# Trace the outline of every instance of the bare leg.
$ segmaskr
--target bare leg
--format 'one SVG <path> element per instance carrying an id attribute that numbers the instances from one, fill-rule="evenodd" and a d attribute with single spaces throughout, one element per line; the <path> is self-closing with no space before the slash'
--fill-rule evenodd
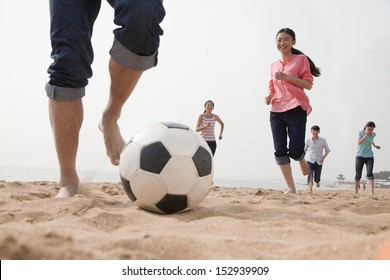
<path id="1" fill-rule="evenodd" d="M 76 160 L 79 137 L 79 133 L 83 120 L 83 107 L 81 99 L 73 101 L 56 101 L 49 99 L 49 112 L 54 138 L 56 150 L 60 168 L 60 190 L 56 197 L 70 197 L 76 194 L 79 183 L 79 178 L 76 169 Z"/>
<path id="2" fill-rule="evenodd" d="M 310 173 L 308 177 L 308 193 L 312 193 L 313 179 L 313 177 L 311 171 L 310 172 Z"/>
<path id="3" fill-rule="evenodd" d="M 310 164 L 306 162 L 309 168 L 308 176 L 307 180 L 308 184 L 307 182 L 308 187 L 307 191 L 308 193 L 312 193 L 313 182 L 314 176 L 314 170 L 311 169 L 309 165 Z M 301 168 L 302 170 L 302 166 L 300 162 Z"/>
<path id="4" fill-rule="evenodd" d="M 372 179 L 367 180 L 369 181 L 369 185 L 371 190 L 372 195 L 374 195 L 374 180 Z"/>
<path id="5" fill-rule="evenodd" d="M 296 193 L 296 191 L 295 184 L 293 179 L 291 165 L 289 164 L 285 164 L 283 165 L 279 165 L 280 169 L 282 173 L 286 183 L 288 187 L 288 189 L 285 193 L 285 194 L 290 193 Z"/>
<path id="6" fill-rule="evenodd" d="M 360 181 L 355 180 L 355 194 L 358 194 L 358 192 L 360 188 Z"/>
<path id="7" fill-rule="evenodd" d="M 131 94 L 138 82 L 143 72 L 127 68 L 119 64 L 112 59 L 110 59 L 109 66 L 111 81 L 110 93 L 108 103 L 103 113 L 101 123 L 100 121 L 99 127 L 103 134 L 107 154 L 113 165 L 119 165 L 119 160 L 120 154 L 125 144 L 125 142 L 121 134 L 117 122 L 120 117 L 123 106 Z"/>

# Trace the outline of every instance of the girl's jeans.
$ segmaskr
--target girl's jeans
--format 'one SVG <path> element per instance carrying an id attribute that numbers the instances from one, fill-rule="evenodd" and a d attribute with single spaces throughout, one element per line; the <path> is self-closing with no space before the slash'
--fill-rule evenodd
<path id="1" fill-rule="evenodd" d="M 362 172 L 364 164 L 366 165 L 367 175 L 367 179 L 372 180 L 374 179 L 373 173 L 374 161 L 374 157 L 370 158 L 356 157 L 355 164 L 355 169 L 356 173 L 355 177 L 355 181 L 360 181 L 360 180 L 362 176 Z"/>
<path id="2" fill-rule="evenodd" d="M 305 143 L 305 139 L 307 116 L 306 112 L 300 106 L 285 112 L 270 112 L 270 121 L 273 138 L 275 153 L 274 152 L 276 163 L 279 165 L 290 164 L 290 158 L 298 161 L 303 159 L 305 155 L 304 149 Z"/>

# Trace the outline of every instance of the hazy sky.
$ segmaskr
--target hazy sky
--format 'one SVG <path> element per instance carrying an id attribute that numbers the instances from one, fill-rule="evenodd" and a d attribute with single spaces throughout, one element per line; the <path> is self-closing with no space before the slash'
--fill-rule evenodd
<path id="1" fill-rule="evenodd" d="M 312 124 L 321 126 L 320 136 L 326 138 L 331 149 L 323 169 L 323 179 L 335 179 L 340 172 L 352 181 L 354 174 L 354 162 L 358 131 L 370 120 L 375 121 L 377 135 L 375 142 L 383 148 L 376 150 L 374 172 L 390 169 L 389 153 L 390 85 L 390 0 L 349 0 L 330 1 L 290 0 L 270 1 L 248 0 L 165 0 L 167 14 L 162 26 L 165 32 L 162 38 L 158 66 L 145 73 L 135 91 L 124 108 L 120 124 L 123 135 L 127 139 L 142 126 L 157 121 L 174 121 L 184 123 L 194 128 L 205 100 L 212 99 L 215 103 L 215 112 L 225 123 L 224 139 L 219 141 L 215 159 L 215 178 L 253 180 L 282 177 L 274 160 L 272 138 L 269 123 L 269 108 L 263 101 L 267 91 L 270 64 L 281 57 L 275 46 L 275 34 L 281 27 L 291 27 L 296 33 L 296 47 L 309 55 L 322 70 L 322 77 L 315 78 L 312 90 L 307 92 L 313 108 L 307 123 L 307 138 Z M 6 1 L 0 0 L 0 31 L 2 38 L 0 45 L 0 89 L 1 99 L 0 122 L 0 166 L 32 166 L 57 168 L 57 162 L 49 120 L 44 85 L 48 81 L 47 68 L 51 61 L 50 54 L 48 1 Z M 103 0 L 101 11 L 95 26 L 93 39 L 95 54 L 93 66 L 94 74 L 87 88 L 87 95 L 84 99 L 85 114 L 79 146 L 78 165 L 80 169 L 100 171 L 116 171 L 106 156 L 101 133 L 96 129 L 108 96 L 109 80 L 107 63 L 113 38 L 112 8 Z M 295 179 L 302 179 L 298 163 L 292 162 Z"/>

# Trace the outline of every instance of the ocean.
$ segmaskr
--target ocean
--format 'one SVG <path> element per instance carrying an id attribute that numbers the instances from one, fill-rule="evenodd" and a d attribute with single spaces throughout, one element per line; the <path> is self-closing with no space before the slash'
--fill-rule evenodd
<path id="1" fill-rule="evenodd" d="M 0 180 L 13 181 L 59 181 L 59 170 L 54 168 L 25 167 L 19 167 L 0 166 Z M 98 170 L 78 170 L 80 179 L 83 182 L 109 182 L 116 183 L 120 182 L 120 178 L 118 173 L 114 172 L 109 172 Z"/>
<path id="2" fill-rule="evenodd" d="M 28 182 L 33 181 L 58 181 L 59 177 L 59 170 L 54 168 L 23 167 L 17 166 L 19 167 L 0 166 L 0 180 L 11 181 L 24 181 Z M 269 189 L 282 190 L 286 189 L 286 184 L 282 178 L 261 178 L 254 180 L 246 180 L 226 178 L 214 178 L 214 186 L 233 187 L 264 188 Z M 119 173 L 96 170 L 78 170 L 81 183 L 82 182 L 103 182 L 120 183 L 120 178 Z M 321 183 L 321 189 L 336 189 L 335 185 L 338 181 L 324 180 Z M 295 181 L 297 190 L 305 190 L 307 187 L 305 179 L 303 178 Z M 346 187 L 345 189 L 350 189 L 350 187 Z M 338 190 L 343 188 L 337 187 Z"/>

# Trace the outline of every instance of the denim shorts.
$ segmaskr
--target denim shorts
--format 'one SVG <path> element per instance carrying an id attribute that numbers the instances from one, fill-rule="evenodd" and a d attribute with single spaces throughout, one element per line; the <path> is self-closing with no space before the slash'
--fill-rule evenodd
<path id="1" fill-rule="evenodd" d="M 279 165 L 290 164 L 290 158 L 298 161 L 303 159 L 305 155 L 304 149 L 307 117 L 306 111 L 299 106 L 285 112 L 270 112 L 270 123 L 273 137 L 275 161 Z"/>
<path id="2" fill-rule="evenodd" d="M 50 15 L 51 23 L 50 34 L 52 49 L 51 56 L 54 62 L 48 67 L 49 81 L 45 88 L 48 97 L 57 100 L 74 100 L 82 98 L 85 94 L 85 88 L 88 83 L 88 79 L 92 77 L 92 70 L 91 66 L 94 56 L 91 40 L 94 23 L 99 13 L 101 5 L 101 0 L 50 0 Z M 110 53 L 112 59 L 124 66 L 136 70 L 144 71 L 157 65 L 157 59 L 160 37 L 163 33 L 160 24 L 164 18 L 165 12 L 163 5 L 163 0 L 107 0 L 115 11 L 114 22 L 119 27 L 114 30 L 113 43 Z"/>

